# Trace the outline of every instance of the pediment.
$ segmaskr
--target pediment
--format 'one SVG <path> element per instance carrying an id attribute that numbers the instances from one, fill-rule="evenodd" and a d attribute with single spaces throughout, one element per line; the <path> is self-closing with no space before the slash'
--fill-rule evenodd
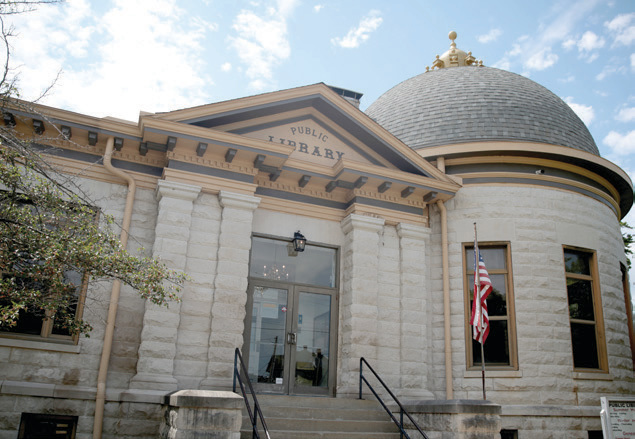
<path id="1" fill-rule="evenodd" d="M 347 140 L 334 129 L 311 116 L 307 116 L 293 121 L 283 121 L 265 126 L 258 126 L 240 130 L 239 133 L 247 137 L 290 146 L 295 148 L 289 157 L 299 161 L 333 167 L 339 160 L 344 159 L 362 163 L 384 166 L 389 165 L 382 162 L 359 145 Z"/>
<path id="2" fill-rule="evenodd" d="M 416 153 L 374 122 L 358 109 L 324 84 L 316 84 L 310 86 L 270 93 L 156 115 L 155 118 L 238 135 L 281 145 L 291 146 L 293 150 L 289 157 L 298 161 L 332 167 L 341 159 L 401 171 L 431 178 L 440 178 L 447 181 L 447 177 Z"/>
<path id="3" fill-rule="evenodd" d="M 453 197 L 460 185 L 442 172 L 323 83 L 299 88 L 275 92 L 161 114 L 143 115 L 140 119 L 143 141 L 164 151 L 168 163 L 162 177 L 202 185 L 212 192 L 223 188 L 257 195 L 268 208 L 324 214 L 330 211 L 334 219 L 348 213 L 379 214 L 391 221 L 425 222 L 426 206 L 435 200 L 446 200 Z"/>

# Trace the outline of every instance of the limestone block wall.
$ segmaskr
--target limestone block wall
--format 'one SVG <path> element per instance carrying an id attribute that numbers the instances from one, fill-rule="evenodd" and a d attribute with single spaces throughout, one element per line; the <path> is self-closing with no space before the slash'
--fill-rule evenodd
<path id="1" fill-rule="evenodd" d="M 128 388 L 130 379 L 136 374 L 137 354 L 139 346 L 142 328 L 141 324 L 145 307 L 145 300 L 139 297 L 138 293 L 130 287 L 122 286 L 113 339 L 113 344 L 107 382 L 109 387 L 123 389 Z M 146 254 L 151 254 L 155 233 L 156 222 L 157 202 L 154 190 L 137 188 L 135 202 L 132 217 L 128 250 L 136 254 L 139 249 L 144 249 Z M 110 285 L 105 290 L 102 297 L 110 297 Z M 99 335 L 100 347 L 103 339 L 103 334 Z M 90 336 L 97 338 L 96 333 Z"/>
<path id="2" fill-rule="evenodd" d="M 194 204 L 190 231 L 192 237 L 187 250 L 187 261 L 185 270 L 190 279 L 182 295 L 181 316 L 178 332 L 174 372 L 179 382 L 179 389 L 196 389 L 202 379 L 206 376 L 207 368 L 207 349 L 211 326 L 211 311 L 213 299 L 213 287 L 216 274 L 218 257 L 218 237 L 220 230 L 221 215 L 222 209 L 216 195 L 202 194 Z"/>
<path id="3" fill-rule="evenodd" d="M 482 397 L 480 372 L 466 372 L 465 333 L 461 244 L 473 242 L 473 222 L 478 224 L 479 241 L 510 241 L 514 288 L 519 370 L 511 372 L 490 372 L 486 382 L 488 399 L 499 404 L 524 404 L 599 405 L 599 395 L 635 393 L 619 264 L 624 261 L 623 245 L 617 218 L 607 206 L 591 198 L 562 191 L 537 188 L 502 186 L 465 187 L 447 204 L 448 218 L 451 294 L 453 383 L 455 398 L 477 399 Z M 609 368 L 609 374 L 582 374 L 573 372 L 573 365 L 562 245 L 571 245 L 597 251 Z M 444 397 L 443 327 L 433 320 L 432 327 L 434 350 L 433 362 L 434 372 L 433 384 L 437 397 Z M 439 213 L 435 210 L 432 215 L 432 247 L 428 256 L 433 263 L 430 291 L 442 291 L 440 262 L 441 258 Z M 441 294 L 431 294 L 432 306 L 435 315 L 442 315 L 443 309 Z"/>
<path id="4" fill-rule="evenodd" d="M 90 338 L 80 337 L 78 345 L 70 345 L 4 338 L 0 338 L 0 366 L 3 371 L 0 381 L 0 438 L 15 438 L 22 412 L 78 416 L 77 438 L 88 438 L 92 436 L 95 389 L 111 286 L 110 282 L 91 284 L 87 292 L 87 299 L 84 317 L 94 326 Z M 144 302 L 134 290 L 124 287 L 121 294 L 108 379 L 109 389 L 127 389 L 129 378 L 134 375 Z M 106 407 L 105 437 L 121 437 L 125 432 L 140 437 L 156 437 L 160 412 L 151 402 L 138 402 L 120 397 L 119 393 L 110 393 Z M 153 243 L 157 207 L 154 190 L 137 189 L 128 249 L 134 253 L 143 247 L 148 255 Z M 113 216 L 115 233 L 119 234 L 117 227 L 121 224 L 127 191 L 125 185 L 105 183 L 81 178 L 79 184 L 102 209 L 104 213 Z M 136 426 L 131 430 L 119 421 L 123 418 L 127 419 Z"/>
<path id="5" fill-rule="evenodd" d="M 0 366 L 3 370 L 2 379 L 12 381 L 21 381 L 48 384 L 95 386 L 100 358 L 111 282 L 92 283 L 88 289 L 84 317 L 94 326 L 90 338 L 80 337 L 78 345 L 74 346 L 26 340 L 20 340 L 0 337 Z M 143 301 L 139 299 L 137 293 L 127 288 L 123 288 L 122 292 L 109 379 L 115 387 L 126 387 L 136 361 L 136 353 L 140 329 L 139 318 L 143 309 Z M 154 218 L 157 214 L 153 191 L 138 189 L 136 193 L 136 202 L 133 214 L 133 225 L 129 242 L 129 249 L 134 252 L 141 247 L 151 250 L 154 232 Z M 119 233 L 117 226 L 121 223 L 127 190 L 125 185 L 111 184 L 81 178 L 79 185 L 103 209 L 104 213 L 113 216 L 115 233 Z"/>

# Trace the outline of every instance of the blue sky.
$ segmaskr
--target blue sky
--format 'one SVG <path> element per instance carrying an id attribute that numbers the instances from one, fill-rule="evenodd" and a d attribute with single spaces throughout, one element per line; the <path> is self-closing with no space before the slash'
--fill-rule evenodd
<path id="1" fill-rule="evenodd" d="M 57 82 L 43 103 L 95 116 L 112 116 L 135 121 L 140 111 L 161 112 L 320 82 L 363 93 L 362 110 L 394 85 L 421 72 L 449 47 L 448 31 L 458 32 L 457 45 L 488 65 L 528 76 L 566 100 L 587 124 L 602 154 L 635 177 L 635 2 L 631 0 L 609 0 L 457 1 L 301 0 L 226 1 L 214 0 L 71 0 L 11 18 L 18 35 L 12 42 L 12 63 L 19 71 L 23 97 L 33 99 L 60 74 Z M 626 218 L 635 225 L 635 211 Z"/>

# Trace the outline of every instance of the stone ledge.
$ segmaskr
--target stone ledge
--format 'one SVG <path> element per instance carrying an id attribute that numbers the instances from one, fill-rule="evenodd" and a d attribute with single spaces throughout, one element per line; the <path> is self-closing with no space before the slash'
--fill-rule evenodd
<path id="1" fill-rule="evenodd" d="M 71 344 L 67 342 L 51 341 L 44 341 L 30 340 L 15 338 L 8 338 L 0 337 L 0 347 L 6 347 L 26 349 L 44 350 L 57 352 L 72 353 L 76 354 L 80 353 L 80 348 L 79 344 Z"/>
<path id="2" fill-rule="evenodd" d="M 407 411 L 411 413 L 457 414 L 472 413 L 477 413 L 501 415 L 501 406 L 490 401 L 474 400 L 467 400 L 459 399 L 457 400 L 430 400 L 408 401 L 402 404 Z"/>
<path id="3" fill-rule="evenodd" d="M 599 417 L 601 408 L 599 404 L 599 397 L 598 399 L 598 406 L 571 406 L 549 405 L 532 406 L 528 405 L 502 405 L 502 416 L 515 416 L 558 417 Z"/>
<path id="4" fill-rule="evenodd" d="M 51 384 L 35 383 L 25 382 L 3 381 L 0 388 L 0 392 L 4 394 L 24 395 L 33 396 L 53 397 L 55 385 Z"/>
<path id="5" fill-rule="evenodd" d="M 0 394 L 8 394 L 50 398 L 57 398 L 79 400 L 95 400 L 96 396 L 96 387 L 74 386 L 60 385 L 40 383 L 12 381 L 0 381 Z M 159 404 L 163 403 L 167 393 L 166 391 L 131 389 L 107 389 L 106 394 L 106 400 L 110 402 L 123 402 L 144 403 Z"/>
<path id="6" fill-rule="evenodd" d="M 573 372 L 573 379 L 584 380 L 597 380 L 612 381 L 613 377 L 611 373 L 595 372 Z"/>
<path id="7" fill-rule="evenodd" d="M 487 378 L 522 378 L 523 374 L 521 370 L 486 370 L 485 374 Z M 463 378 L 475 378 L 482 379 L 482 371 L 478 370 L 469 370 L 464 372 Z"/>
<path id="8" fill-rule="evenodd" d="M 198 390 L 181 390 L 165 396 L 164 403 L 173 407 L 193 407 L 202 408 L 231 409 L 241 409 L 244 405 L 242 397 L 232 392 L 224 391 Z"/>

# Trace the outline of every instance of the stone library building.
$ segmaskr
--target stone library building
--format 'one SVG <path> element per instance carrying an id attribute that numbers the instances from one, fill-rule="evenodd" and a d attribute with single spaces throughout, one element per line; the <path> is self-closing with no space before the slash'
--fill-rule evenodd
<path id="1" fill-rule="evenodd" d="M 399 438 L 400 433 L 365 384 L 360 402 L 360 370 L 382 397 L 388 396 L 366 365 L 372 367 L 430 438 L 602 438 L 601 397 L 625 399 L 635 406 L 635 350 L 627 262 L 619 223 L 633 205 L 633 184 L 625 171 L 601 156 L 588 128 L 565 102 L 540 84 L 508 71 L 488 67 L 458 48 L 451 33 L 451 47 L 422 72 L 385 92 L 363 112 L 359 108 L 361 94 L 321 83 L 162 113 L 141 113 L 137 122 L 95 117 L 37 104 L 29 112 L 16 105 L 5 110 L 19 132 L 41 148 L 45 158 L 74 179 L 118 225 L 129 223 L 129 251 L 140 248 L 188 276 L 179 301 L 162 308 L 144 300 L 130 287 L 85 283 L 77 310 L 94 328 L 89 338 L 60 334 L 49 320 L 30 319 L 0 333 L 0 438 L 253 437 L 239 389 L 233 394 L 236 348 L 273 438 Z M 470 322 L 474 280 L 474 227 L 494 291 L 488 297 L 490 332 L 483 349 L 473 338 Z M 208 412 L 207 424 L 190 416 L 190 422 L 210 431 L 178 435 L 188 427 L 170 425 L 198 397 Z M 351 417 L 360 403 L 366 404 L 362 421 Z M 410 437 L 422 437 L 407 421 Z"/>

